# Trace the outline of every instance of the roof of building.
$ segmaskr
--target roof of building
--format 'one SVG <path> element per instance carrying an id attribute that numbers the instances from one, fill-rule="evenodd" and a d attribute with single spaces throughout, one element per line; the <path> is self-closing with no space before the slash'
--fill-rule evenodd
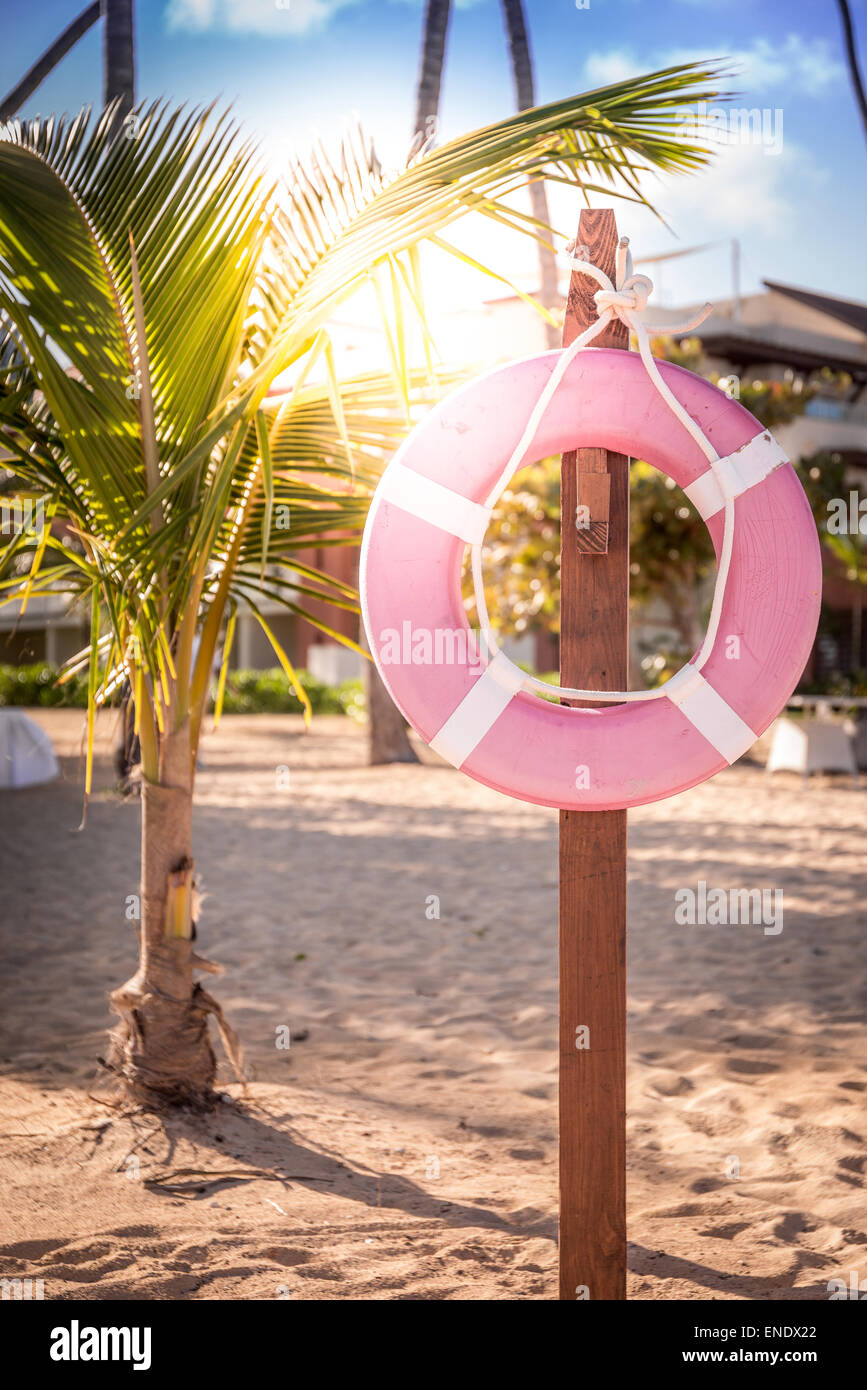
<path id="1" fill-rule="evenodd" d="M 867 305 L 861 302 L 824 294 L 766 279 L 762 283 L 769 289 L 845 324 L 861 333 L 867 335 Z"/>
<path id="2" fill-rule="evenodd" d="M 779 295 L 828 320 L 824 331 L 809 323 L 781 322 L 773 310 L 771 297 L 763 294 L 753 295 L 742 301 L 726 300 L 716 302 L 709 318 L 692 332 L 702 340 L 705 350 L 710 356 L 727 360 L 738 370 L 775 364 L 789 367 L 798 372 L 808 373 L 824 366 L 850 374 L 857 384 L 867 383 L 867 304 L 828 295 L 766 279 L 761 282 L 770 295 Z M 675 310 L 660 306 L 652 315 L 664 325 L 666 318 L 681 318 L 687 310 Z M 834 330 L 834 322 L 844 325 L 849 331 Z M 693 334 L 673 333 L 676 338 Z M 745 307 L 742 317 L 739 303 Z"/>
<path id="3" fill-rule="evenodd" d="M 777 364 L 790 367 L 797 372 L 810 372 L 824 366 L 836 371 L 848 373 L 857 382 L 867 382 L 867 342 L 863 345 L 832 336 L 799 330 L 787 325 L 769 323 L 748 325 L 715 313 L 692 333 L 672 335 L 676 337 L 699 336 L 708 355 L 726 359 L 742 370 L 750 366 Z"/>

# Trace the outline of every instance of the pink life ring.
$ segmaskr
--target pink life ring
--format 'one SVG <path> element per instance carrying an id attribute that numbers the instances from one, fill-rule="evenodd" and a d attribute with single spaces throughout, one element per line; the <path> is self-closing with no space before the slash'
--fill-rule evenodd
<path id="1" fill-rule="evenodd" d="M 489 521 L 488 499 L 560 355 L 547 353 L 496 368 L 448 396 L 417 426 L 390 462 L 372 500 L 362 545 L 360 579 L 363 618 L 371 653 L 394 701 L 423 740 L 471 777 L 514 798 L 565 809 L 613 809 L 639 805 L 676 794 L 708 778 L 740 757 L 782 709 L 805 667 L 818 623 L 822 569 L 816 528 L 802 487 L 780 447 L 752 415 L 711 383 L 673 364 L 658 363 L 662 377 L 722 458 L 720 476 L 657 392 L 637 354 L 591 347 L 575 356 L 540 422 L 525 464 L 579 447 L 599 447 L 644 459 L 673 478 L 705 518 L 718 556 L 724 531 L 725 491 L 735 498 L 733 548 L 716 640 L 700 673 L 690 663 L 666 684 L 664 697 L 594 710 L 555 704 L 521 690 L 524 674 L 502 654 L 482 665 L 465 616 L 460 581 L 464 545 L 480 542 Z"/>

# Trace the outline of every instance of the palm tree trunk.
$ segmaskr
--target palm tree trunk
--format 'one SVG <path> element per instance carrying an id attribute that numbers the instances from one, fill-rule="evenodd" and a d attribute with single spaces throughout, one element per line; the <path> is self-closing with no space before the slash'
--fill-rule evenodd
<path id="1" fill-rule="evenodd" d="M 131 110 L 135 102 L 134 23 L 133 12 L 133 0 L 103 0 L 103 11 L 105 18 L 104 47 L 104 106 L 108 105 L 116 99 L 120 99 L 119 113 L 121 117 Z"/>
<path id="2" fill-rule="evenodd" d="M 22 105 L 74 45 L 92 26 L 99 19 L 101 7 L 100 0 L 96 0 L 74 19 L 30 69 L 0 104 L 0 121 L 6 121 L 12 118 Z"/>
<path id="3" fill-rule="evenodd" d="M 702 635 L 697 591 L 691 574 L 686 573 L 682 576 L 672 577 L 671 582 L 662 582 L 661 593 L 668 609 L 672 625 L 683 643 L 684 650 L 691 654 L 701 645 Z"/>
<path id="4" fill-rule="evenodd" d="M 418 82 L 414 136 L 428 139 L 434 134 L 438 117 L 440 92 L 450 11 L 450 0 L 427 0 L 425 12 L 420 71 Z"/>
<path id="5" fill-rule="evenodd" d="M 447 34 L 450 17 L 450 0 L 426 0 L 414 130 L 414 148 L 435 137 Z M 366 663 L 365 679 L 368 725 L 368 760 L 370 765 L 386 764 L 398 762 L 417 763 L 418 758 L 409 741 L 405 721 L 389 695 L 374 665 L 371 661 Z"/>
<path id="6" fill-rule="evenodd" d="M 517 107 L 520 112 L 535 105 L 534 77 L 528 36 L 522 0 L 502 0 L 511 60 Z M 557 266 L 555 254 L 551 246 L 540 242 L 538 248 L 541 283 L 539 298 L 544 307 L 551 309 L 559 305 Z M 541 180 L 534 180 L 529 185 L 532 216 L 546 227 L 550 222 L 545 185 Z M 560 334 L 555 326 L 546 324 L 546 336 L 549 348 L 560 347 Z"/>
<path id="7" fill-rule="evenodd" d="M 859 108 L 864 129 L 867 136 L 867 98 L 861 73 L 856 49 L 853 24 L 848 0 L 838 0 L 844 31 L 844 41 L 849 69 L 852 88 Z"/>
<path id="8" fill-rule="evenodd" d="M 395 763 L 418 763 L 418 758 L 408 738 L 407 727 L 402 715 L 392 700 L 379 674 L 374 661 L 365 661 L 365 685 L 368 726 L 368 765 L 377 765 Z M 360 641 L 365 650 L 370 651 L 362 628 Z"/>
<path id="9" fill-rule="evenodd" d="M 419 760 L 409 740 L 406 725 L 402 715 L 392 700 L 373 664 L 369 663 L 367 678 L 367 693 L 369 744 L 369 764 L 374 765 L 400 762 L 416 764 Z"/>
<path id="10" fill-rule="evenodd" d="M 193 977 L 195 932 L 193 894 L 192 825 L 192 766 L 189 723 L 161 739 L 159 783 L 142 779 L 142 795 L 140 964 L 136 975 L 110 997 L 113 1010 L 121 1016 L 113 1034 L 108 1067 L 123 1079 L 127 1097 L 151 1105 L 177 1104 L 206 1105 L 212 1100 L 216 1063 L 208 1035 L 208 1014 L 220 1010 Z"/>

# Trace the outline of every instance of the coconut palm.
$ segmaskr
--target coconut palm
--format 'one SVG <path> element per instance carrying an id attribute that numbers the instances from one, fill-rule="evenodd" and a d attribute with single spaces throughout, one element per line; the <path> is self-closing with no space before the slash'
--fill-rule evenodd
<path id="1" fill-rule="evenodd" d="M 135 99 L 135 73 L 133 0 L 104 0 L 103 11 L 105 20 L 104 41 L 104 83 L 103 100 L 105 106 L 117 101 L 118 114 L 123 116 L 132 109 Z"/>
<path id="2" fill-rule="evenodd" d="M 95 0 L 76 16 L 0 103 L 0 120 L 6 121 L 13 116 L 63 58 L 101 17 L 106 21 L 103 39 L 103 93 L 105 106 L 116 100 L 118 117 L 132 109 L 135 99 L 135 77 L 133 0 Z"/>
<path id="3" fill-rule="evenodd" d="M 860 67 L 851 12 L 848 0 L 838 0 L 838 7 L 840 11 L 847 62 L 852 89 L 859 111 L 865 134 L 867 136 L 867 95 Z"/>
<path id="4" fill-rule="evenodd" d="M 438 123 L 440 95 L 451 6 L 450 0 L 427 0 L 424 17 L 420 68 L 417 86 L 413 149 L 423 148 L 434 143 Z M 407 736 L 406 725 L 373 665 L 369 665 L 365 675 L 368 713 L 369 757 L 370 764 L 419 761 Z M 517 107 L 520 112 L 535 105 L 533 68 L 522 0 L 503 0 L 502 6 L 511 60 Z M 544 183 L 537 178 L 529 183 L 531 210 L 537 224 L 537 241 L 541 278 L 539 302 L 550 311 L 558 302 L 556 257 L 550 242 L 546 240 L 549 217 Z M 559 330 L 555 320 L 549 319 L 545 325 L 548 346 L 555 347 L 559 344 Z"/>
<path id="5" fill-rule="evenodd" d="M 415 120 L 413 130 L 417 140 L 423 142 L 433 139 L 438 118 L 440 93 L 447 35 L 450 17 L 450 0 L 426 0 L 423 28 L 420 68 L 417 87 Z"/>
<path id="6" fill-rule="evenodd" d="M 535 83 L 526 20 L 522 0 L 501 0 L 510 54 L 517 107 L 519 111 L 535 106 Z M 538 244 L 540 279 L 539 301 L 549 310 L 558 303 L 558 280 L 555 254 L 543 231 Z M 541 228 L 547 228 L 550 220 L 544 181 L 536 179 L 530 182 L 529 191 L 532 214 Z M 549 347 L 558 347 L 559 333 L 556 324 L 547 323 L 546 330 Z"/>
<path id="7" fill-rule="evenodd" d="M 438 122 L 440 94 L 451 5 L 449 0 L 427 0 L 424 17 L 420 69 L 417 88 L 414 134 L 417 147 L 433 140 Z M 502 9 L 510 57 L 517 109 L 521 111 L 535 106 L 535 81 L 525 13 L 522 0 L 502 0 Z M 544 183 L 537 178 L 529 183 L 531 210 L 540 230 L 538 249 L 541 279 L 539 301 L 550 310 L 558 301 L 556 258 L 550 243 L 544 239 L 549 222 L 547 200 Z M 558 327 L 550 321 L 545 325 L 549 346 L 556 347 L 559 341 Z"/>
<path id="8" fill-rule="evenodd" d="M 426 0 L 424 16 L 420 66 L 417 84 L 412 151 L 434 144 L 438 119 L 441 85 L 450 15 L 450 0 Z M 398 763 L 418 763 L 418 758 L 408 737 L 406 722 L 391 698 L 373 663 L 367 662 L 365 672 L 365 691 L 367 710 L 368 744 L 368 760 L 371 765 Z"/>
<path id="9" fill-rule="evenodd" d="M 0 145 L 0 438 L 23 495 L 43 499 L 51 523 L 38 535 L 20 532 L 0 555 L 0 594 L 19 605 L 31 594 L 68 592 L 90 612 L 90 643 L 67 672 L 86 671 L 89 692 L 85 795 L 91 790 L 95 709 L 127 680 L 132 688 L 142 760 L 141 953 L 137 974 L 111 996 L 118 1017 L 108 1061 L 130 1095 L 147 1102 L 208 1102 L 216 1069 L 207 1026 L 212 1013 L 233 1050 L 219 1007 L 193 974 L 209 966 L 195 951 L 197 901 L 191 825 L 196 757 L 216 665 L 218 710 L 238 607 L 255 615 L 303 700 L 294 671 L 261 609 L 265 598 L 303 616 L 311 599 L 356 607 L 351 590 L 305 562 L 304 551 L 357 538 L 382 459 L 395 447 L 422 387 L 405 360 L 405 314 L 422 311 L 418 248 L 424 240 L 445 248 L 444 229 L 466 212 L 482 213 L 523 231 L 530 225 L 504 199 L 543 169 L 589 195 L 603 187 L 637 199 L 644 169 L 689 173 L 708 156 L 676 134 L 684 103 L 714 99 L 716 70 L 691 64 L 525 112 L 431 150 L 389 177 L 360 133 L 345 142 L 335 165 L 321 151 L 277 180 L 266 178 L 257 151 L 222 114 L 149 105 L 136 111 L 137 138 L 114 138 L 116 112 L 21 124 Z M 390 370 L 338 384 L 327 324 L 339 304 L 372 279 L 381 293 L 391 352 Z M 294 371 L 293 391 L 269 394 L 276 377 Z"/>

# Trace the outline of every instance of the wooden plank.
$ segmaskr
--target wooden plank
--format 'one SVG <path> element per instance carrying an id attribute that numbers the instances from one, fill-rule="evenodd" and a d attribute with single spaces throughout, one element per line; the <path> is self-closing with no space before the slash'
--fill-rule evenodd
<path id="1" fill-rule="evenodd" d="M 610 494 L 610 474 L 606 471 L 582 471 L 576 466 L 577 477 L 575 526 L 577 531 L 577 549 L 580 554 L 605 554 L 608 549 Z M 605 460 L 607 456 L 604 450 L 583 450 L 581 455 L 600 454 Z"/>
<path id="2" fill-rule="evenodd" d="M 560 1299 L 624 1300 L 626 1295 L 625 1149 L 626 921 L 626 812 L 560 812 L 560 1089 Z M 629 467 L 627 458 L 597 448 L 562 455 L 562 490 L 560 682 L 564 685 L 590 689 L 626 688 L 628 677 Z M 608 476 L 607 551 L 583 553 L 575 520 L 578 497 L 594 495 L 591 474 Z M 612 210 L 582 211 L 577 239 L 589 259 L 614 279 L 617 228 Z M 596 317 L 593 279 L 573 272 L 563 333 L 566 346 Z M 593 342 L 601 347 L 628 347 L 627 328 L 616 320 Z"/>

